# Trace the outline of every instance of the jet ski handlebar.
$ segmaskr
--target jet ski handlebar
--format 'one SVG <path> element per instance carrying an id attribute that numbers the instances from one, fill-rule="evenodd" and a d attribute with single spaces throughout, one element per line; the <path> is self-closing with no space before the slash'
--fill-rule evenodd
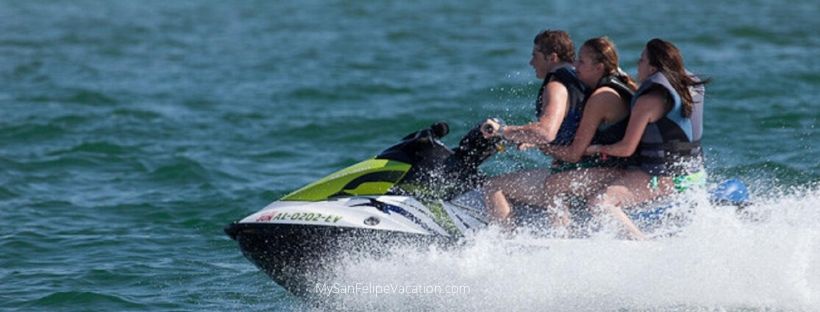
<path id="1" fill-rule="evenodd" d="M 430 126 L 431 133 L 435 138 L 439 139 L 445 136 L 449 133 L 449 127 L 447 123 L 445 122 L 437 122 Z"/>
<path id="2" fill-rule="evenodd" d="M 480 132 L 487 137 L 496 137 L 503 136 L 503 132 L 505 127 L 506 127 L 506 123 L 502 119 L 498 118 L 490 118 L 480 125 Z"/>

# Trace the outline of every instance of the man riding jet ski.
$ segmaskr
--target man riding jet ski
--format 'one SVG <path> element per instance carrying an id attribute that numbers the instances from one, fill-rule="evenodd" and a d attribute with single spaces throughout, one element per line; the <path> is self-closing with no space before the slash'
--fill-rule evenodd
<path id="1" fill-rule="evenodd" d="M 472 231 L 485 228 L 490 221 L 479 200 L 469 201 L 469 197 L 482 182 L 484 176 L 478 171 L 478 166 L 502 147 L 498 138 L 485 139 L 477 127 L 467 133 L 456 148 L 449 149 L 439 139 L 448 134 L 449 129 L 446 123 L 437 123 L 429 127 L 410 134 L 375 157 L 350 166 L 288 194 L 259 211 L 227 226 L 224 231 L 238 243 L 244 255 L 280 285 L 295 295 L 307 297 L 311 295 L 310 290 L 318 281 L 326 280 L 337 260 L 347 255 L 359 254 L 378 255 L 389 251 L 388 246 L 399 244 L 421 245 L 438 244 L 445 246 L 458 242 Z M 731 183 L 718 190 L 716 199 L 739 205 L 748 198 L 742 183 Z M 655 207 L 632 217 L 656 227 L 667 219 L 664 211 L 669 207 Z M 538 214 L 530 214 L 529 219 L 544 218 Z M 528 215 L 522 214 L 519 221 L 526 221 Z"/>

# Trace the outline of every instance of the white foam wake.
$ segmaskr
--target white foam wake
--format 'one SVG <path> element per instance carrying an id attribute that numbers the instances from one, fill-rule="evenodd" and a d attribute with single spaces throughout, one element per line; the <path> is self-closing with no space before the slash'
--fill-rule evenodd
<path id="1" fill-rule="evenodd" d="M 528 236 L 504 237 L 495 228 L 482 232 L 469 245 L 453 250 L 430 249 L 426 252 L 398 249 L 395 256 L 379 259 L 362 259 L 339 268 L 340 278 L 328 282 L 347 288 L 345 293 L 328 296 L 338 308 L 361 310 L 379 309 L 409 311 L 448 310 L 585 311 L 677 309 L 681 311 L 711 309 L 739 310 L 751 308 L 770 308 L 792 310 L 812 310 L 820 305 L 820 193 L 815 189 L 756 198 L 758 203 L 746 209 L 752 217 L 738 215 L 734 210 L 710 206 L 705 194 L 698 194 L 693 221 L 678 236 L 645 242 L 615 240 L 608 235 L 582 240 L 556 240 Z"/>

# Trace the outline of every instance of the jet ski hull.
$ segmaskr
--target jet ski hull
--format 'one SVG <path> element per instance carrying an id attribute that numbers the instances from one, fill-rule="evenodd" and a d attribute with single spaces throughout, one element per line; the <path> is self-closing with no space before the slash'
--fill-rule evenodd
<path id="1" fill-rule="evenodd" d="M 252 262 L 278 284 L 299 297 L 310 297 L 316 284 L 331 281 L 335 270 L 344 260 L 360 256 L 377 257 L 384 255 L 395 245 L 419 247 L 434 244 L 447 244 L 449 240 L 440 236 L 436 236 L 361 228 L 354 228 L 319 225 L 250 223 L 233 223 L 225 228 L 225 232 L 233 239 L 237 241 L 244 256 Z"/>

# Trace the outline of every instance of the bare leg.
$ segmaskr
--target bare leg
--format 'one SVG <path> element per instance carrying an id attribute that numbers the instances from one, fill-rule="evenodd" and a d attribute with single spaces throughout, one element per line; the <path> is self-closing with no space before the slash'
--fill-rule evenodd
<path id="1" fill-rule="evenodd" d="M 494 177 L 488 181 L 484 189 L 485 198 L 485 202 L 493 218 L 503 224 L 506 223 L 512 210 L 508 200 L 508 198 L 518 201 L 528 203 L 536 203 L 541 191 L 541 185 L 549 174 L 549 170 L 545 169 L 535 169 L 533 170 L 522 171 Z"/>
<path id="2" fill-rule="evenodd" d="M 616 179 L 608 186 L 587 198 L 587 207 L 593 211 L 606 211 L 624 226 L 630 238 L 643 241 L 646 237 L 635 224 L 626 214 L 623 209 L 634 206 L 640 203 L 658 198 L 674 192 L 674 185 L 671 177 L 659 177 L 657 187 L 650 187 L 650 181 L 651 177 L 646 172 L 639 170 L 626 170 L 623 176 Z"/>
<path id="3" fill-rule="evenodd" d="M 624 174 L 623 170 L 612 168 L 587 168 L 583 169 L 567 171 L 548 176 L 544 182 L 544 190 L 539 201 L 544 204 L 550 211 L 551 223 L 558 228 L 566 228 L 571 222 L 568 203 L 571 196 L 580 197 L 584 198 L 598 191 L 612 181 Z"/>

